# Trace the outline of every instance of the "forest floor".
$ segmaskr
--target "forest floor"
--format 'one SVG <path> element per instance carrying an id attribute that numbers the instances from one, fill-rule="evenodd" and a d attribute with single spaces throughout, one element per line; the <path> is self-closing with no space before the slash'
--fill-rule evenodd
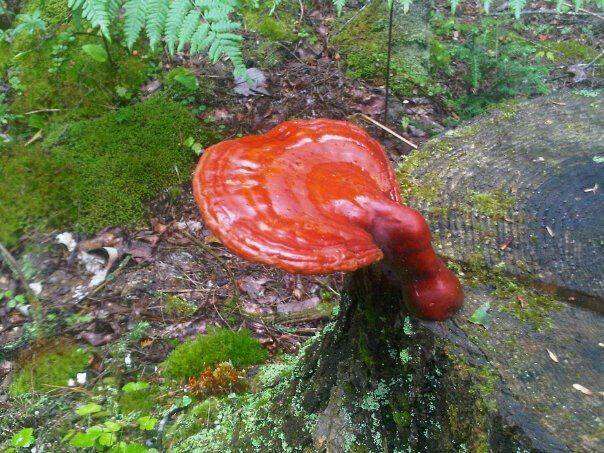
<path id="1" fill-rule="evenodd" d="M 101 450 L 124 442 L 121 447 L 141 445 L 162 449 L 191 435 L 191 427 L 182 427 L 169 416 L 202 400 L 184 380 L 169 380 L 162 371 L 162 364 L 177 345 L 220 326 L 232 330 L 248 329 L 275 361 L 296 350 L 323 327 L 337 309 L 343 274 L 317 277 L 296 276 L 238 258 L 224 248 L 203 224 L 187 181 L 160 193 L 148 203 L 147 221 L 137 228 L 114 225 L 90 233 L 68 227 L 27 230 L 8 248 L 22 271 L 18 276 L 7 266 L 0 267 L 0 448 L 19 447 L 13 436 L 25 428 L 33 427 L 38 448 L 45 445 L 48 452 L 76 449 L 75 437 L 98 425 L 104 426 L 106 443 L 99 444 L 100 434 L 80 440 Z M 265 131 L 289 118 L 324 117 L 355 120 L 383 143 L 395 166 L 412 150 L 409 145 L 363 118 L 363 114 L 383 123 L 384 85 L 379 76 L 358 77 L 331 37 L 354 18 L 355 9 L 347 10 L 342 20 L 334 12 L 305 1 L 306 9 L 295 14 L 299 35 L 294 42 L 276 39 L 250 19 L 247 32 L 255 85 L 251 92 L 233 82 L 226 64 L 210 65 L 201 57 L 160 58 L 162 75 L 180 66 L 211 87 L 203 96 L 174 90 L 169 94 L 193 112 L 201 125 L 218 130 L 223 139 Z M 474 58 L 467 41 L 485 35 L 480 12 L 468 5 L 459 10 L 455 24 L 451 23 L 443 1 L 431 21 L 437 38 L 430 47 L 438 89 L 429 83 L 391 97 L 388 126 L 417 146 L 506 96 L 491 100 L 487 94 L 504 90 L 506 72 L 488 59 L 472 70 Z M 543 89 L 577 88 L 593 94 L 601 85 L 601 42 L 597 29 L 602 27 L 602 17 L 594 18 L 589 13 L 567 16 L 544 13 L 526 14 L 520 26 L 501 12 L 501 47 L 516 39 L 507 56 L 519 64 L 530 64 L 543 74 Z M 145 79 L 132 101 L 143 100 L 170 88 L 161 74 Z M 27 302 L 28 294 L 41 304 L 42 319 L 36 319 L 36 305 Z M 26 392 L 14 385 L 15 379 L 25 371 Z M 481 101 L 457 106 L 454 101 L 463 97 Z M 531 11 L 551 6 L 545 2 L 531 2 Z M 130 392 L 123 386 L 130 382 L 140 386 Z M 53 377 L 34 376 L 40 368 Z M 532 94 L 519 89 L 511 96 Z M 84 348 L 84 359 L 74 351 Z M 170 433 L 170 425 L 181 427 Z M 531 72 L 517 77 L 534 77 Z M 471 79 L 480 70 L 479 80 Z M 253 369 L 242 380 L 254 375 Z"/>

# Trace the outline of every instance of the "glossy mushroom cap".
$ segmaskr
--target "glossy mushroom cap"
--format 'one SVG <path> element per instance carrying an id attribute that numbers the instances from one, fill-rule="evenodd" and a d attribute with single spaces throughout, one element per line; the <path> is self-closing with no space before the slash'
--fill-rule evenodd
<path id="1" fill-rule="evenodd" d="M 338 271 L 352 271 L 384 258 L 401 276 L 409 308 L 419 316 L 435 320 L 447 319 L 461 306 L 463 295 L 459 281 L 435 254 L 430 245 L 430 231 L 423 217 L 414 210 L 401 205 L 396 179 L 381 145 L 359 127 L 342 121 L 320 119 L 285 122 L 265 134 L 222 142 L 207 149 L 196 168 L 193 181 L 194 196 L 208 227 L 232 251 L 250 260 L 274 265 L 289 272 L 307 274 L 322 274 Z"/>

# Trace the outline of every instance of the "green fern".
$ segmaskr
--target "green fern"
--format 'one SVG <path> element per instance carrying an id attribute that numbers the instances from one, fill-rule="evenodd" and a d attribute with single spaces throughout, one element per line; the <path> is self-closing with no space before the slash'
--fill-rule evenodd
<path id="1" fill-rule="evenodd" d="M 527 0 L 511 0 L 509 3 L 509 7 L 513 12 L 517 20 L 518 18 L 519 20 L 522 10 L 524 9 Z"/>
<path id="2" fill-rule="evenodd" d="M 193 5 L 189 0 L 173 0 L 170 6 L 167 18 L 165 35 L 166 43 L 170 52 L 174 53 L 176 43 L 178 42 L 178 34 L 184 20 L 190 10 L 192 9 Z"/>
<path id="3" fill-rule="evenodd" d="M 242 54 L 242 37 L 238 32 L 241 25 L 232 19 L 239 6 L 238 0 L 67 0 L 75 18 L 84 18 L 108 40 L 110 39 L 110 27 L 121 21 L 120 12 L 123 6 L 124 14 L 122 25 L 127 46 L 132 48 L 144 30 L 149 41 L 149 45 L 153 50 L 163 39 L 170 53 L 181 52 L 188 48 L 191 56 L 206 51 L 210 61 L 216 62 L 225 57 L 233 63 L 235 76 L 245 76 L 246 70 Z M 518 19 L 528 0 L 511 0 L 509 4 L 511 10 Z M 572 0 L 575 10 L 582 8 L 584 4 L 595 3 L 598 8 L 604 8 L 604 0 Z M 388 0 L 388 5 L 395 1 L 401 4 L 406 13 L 414 0 Z M 331 0 L 339 15 L 345 5 L 347 0 Z M 455 12 L 462 0 L 450 0 L 451 12 Z M 559 11 L 567 3 L 563 0 L 552 0 Z M 492 0 L 483 0 L 484 9 L 488 13 Z M 281 4 L 282 0 L 272 0 L 272 11 Z"/>
<path id="4" fill-rule="evenodd" d="M 145 0 L 128 0 L 125 4 L 124 31 L 127 46 L 131 49 L 138 38 L 139 35 L 145 25 L 146 19 L 146 4 Z"/>
<path id="5" fill-rule="evenodd" d="M 170 5 L 170 0 L 149 0 L 147 4 L 146 31 L 151 49 L 154 50 L 162 38 Z"/>

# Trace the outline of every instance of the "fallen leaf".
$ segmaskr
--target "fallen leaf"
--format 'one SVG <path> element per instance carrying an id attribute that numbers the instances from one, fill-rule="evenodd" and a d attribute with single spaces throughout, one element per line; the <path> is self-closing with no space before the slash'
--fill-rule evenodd
<path id="1" fill-rule="evenodd" d="M 487 302 L 477 308 L 469 319 L 470 322 L 479 325 L 481 325 L 486 328 L 488 326 L 491 317 L 488 312 L 490 308 L 490 304 Z"/>
<path id="2" fill-rule="evenodd" d="M 314 296 L 310 298 L 302 301 L 296 301 L 288 303 L 281 304 L 276 307 L 277 312 L 285 314 L 299 312 L 304 310 L 308 310 L 316 307 L 320 303 L 321 299 L 317 296 Z"/>
<path id="3" fill-rule="evenodd" d="M 108 343 L 112 340 L 113 336 L 110 334 L 103 334 L 91 332 L 85 332 L 81 334 L 81 337 L 93 346 L 100 346 Z"/>
<path id="4" fill-rule="evenodd" d="M 559 363 L 559 361 L 557 355 L 548 349 L 546 349 L 548 354 L 552 361 L 556 362 L 554 363 Z"/>
<path id="5" fill-rule="evenodd" d="M 581 384 L 576 383 L 572 385 L 574 389 L 575 389 L 586 395 L 590 395 L 589 396 L 593 395 L 593 392 L 587 388 L 581 385 Z"/>
<path id="6" fill-rule="evenodd" d="M 245 96 L 251 96 L 255 94 L 262 94 L 269 95 L 268 91 L 266 90 L 267 84 L 267 80 L 265 75 L 259 68 L 248 68 L 246 72 L 248 78 L 239 76 L 234 79 L 236 84 L 234 88 L 235 93 Z"/>
<path id="7" fill-rule="evenodd" d="M 255 278 L 251 276 L 247 276 L 239 280 L 238 284 L 241 290 L 248 294 L 251 297 L 256 298 L 263 295 L 264 291 L 264 285 L 268 282 L 268 278 L 263 277 Z"/>

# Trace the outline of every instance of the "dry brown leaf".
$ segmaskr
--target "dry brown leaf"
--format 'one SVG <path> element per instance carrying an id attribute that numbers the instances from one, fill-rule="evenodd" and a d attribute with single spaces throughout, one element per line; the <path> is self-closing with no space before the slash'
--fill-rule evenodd
<path id="1" fill-rule="evenodd" d="M 559 361 L 557 355 L 548 349 L 546 349 L 549 356 L 551 360 L 555 362 L 555 363 L 559 363 Z"/>
<path id="2" fill-rule="evenodd" d="M 590 395 L 589 396 L 593 395 L 593 392 L 589 389 L 581 385 L 581 384 L 576 383 L 572 385 L 574 389 L 578 390 L 579 391 L 586 395 Z"/>

